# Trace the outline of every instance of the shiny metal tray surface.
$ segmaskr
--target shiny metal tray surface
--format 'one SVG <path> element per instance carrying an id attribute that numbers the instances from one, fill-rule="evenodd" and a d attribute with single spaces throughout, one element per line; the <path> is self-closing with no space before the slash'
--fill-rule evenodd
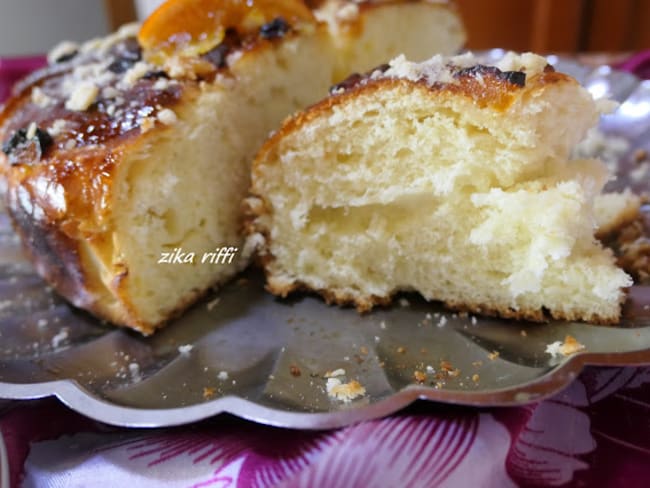
<path id="1" fill-rule="evenodd" d="M 483 406 L 523 404 L 549 396 L 569 384 L 586 364 L 627 365 L 650 364 L 650 287 L 633 286 L 621 326 L 607 327 L 573 323 L 534 324 L 457 315 L 413 295 L 404 295 L 391 307 L 360 316 L 353 310 L 326 306 L 319 298 L 306 296 L 280 301 L 264 292 L 261 278 L 252 272 L 196 305 L 182 317 L 150 338 L 100 323 L 96 319 L 67 305 L 43 283 L 23 257 L 5 214 L 0 215 L 0 399 L 31 399 L 54 395 L 75 410 L 100 421 L 119 426 L 154 427 L 184 424 L 226 412 L 262 423 L 295 428 L 332 428 L 392 413 L 420 398 L 456 404 Z M 601 130 L 626 138 L 632 144 L 621 165 L 624 173 L 631 168 L 634 151 L 640 148 L 650 150 L 650 82 L 641 82 L 632 75 L 602 67 L 595 70 L 554 57 L 558 69 L 573 74 L 595 93 L 606 94 L 623 103 L 616 113 L 602 119 Z M 357 380 L 367 392 L 348 403 L 327 396 L 325 373 L 341 368 L 346 371 L 342 381 Z M 582 353 L 556 358 L 545 352 L 548 344 L 562 340 L 569 334 L 586 347 Z M 647 190 L 647 182 L 620 178 L 611 185 Z"/>

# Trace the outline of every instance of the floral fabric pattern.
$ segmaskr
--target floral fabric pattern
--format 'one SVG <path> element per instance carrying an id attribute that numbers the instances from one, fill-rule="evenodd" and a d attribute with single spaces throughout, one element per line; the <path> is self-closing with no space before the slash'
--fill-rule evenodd
<path id="1" fill-rule="evenodd" d="M 323 486 L 352 487 L 408 486 L 413 487 L 481 487 L 646 486 L 650 471 L 650 367 L 646 368 L 589 368 L 560 395 L 525 407 L 482 409 L 421 403 L 388 418 L 370 421 L 333 431 L 315 432 L 273 428 L 223 416 L 190 426 L 155 431 L 115 429 L 83 418 L 53 400 L 5 405 L 0 424 L 8 456 L 11 486 L 37 487 L 94 486 L 100 481 L 107 486 L 245 488 Z"/>

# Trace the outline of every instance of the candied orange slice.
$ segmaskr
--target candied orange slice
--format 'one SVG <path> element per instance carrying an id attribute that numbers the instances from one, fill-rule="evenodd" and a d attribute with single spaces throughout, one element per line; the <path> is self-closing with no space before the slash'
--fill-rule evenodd
<path id="1" fill-rule="evenodd" d="M 314 23 L 315 21 L 310 9 L 300 0 L 168 0 L 149 16 L 142 26 L 137 38 L 145 50 L 164 53 L 165 55 L 178 54 L 189 56 L 199 55 L 208 51 L 223 41 L 227 29 L 234 28 L 240 34 L 248 34 L 278 17 L 282 17 L 291 25 L 301 22 Z"/>

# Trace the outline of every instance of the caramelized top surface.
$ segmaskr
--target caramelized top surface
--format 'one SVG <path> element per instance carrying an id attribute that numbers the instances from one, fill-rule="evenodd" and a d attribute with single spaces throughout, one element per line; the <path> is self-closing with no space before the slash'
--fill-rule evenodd
<path id="1" fill-rule="evenodd" d="M 0 167 L 9 180 L 10 191 L 20 187 L 22 205 L 36 219 L 46 223 L 55 221 L 69 236 L 88 235 L 101 232 L 106 226 L 106 216 L 110 214 L 111 194 L 114 170 L 128 144 L 152 130 L 163 130 L 177 121 L 177 104 L 189 92 L 196 93 L 201 82 L 213 80 L 221 74 L 229 76 L 229 54 L 239 51 L 247 51 L 277 42 L 294 33 L 294 23 L 314 20 L 310 10 L 298 0 L 271 1 L 267 0 L 188 1 L 170 0 L 142 26 L 127 25 L 114 34 L 79 46 L 70 44 L 55 49 L 49 58 L 51 65 L 22 81 L 0 112 Z M 187 56 L 186 48 L 194 42 L 209 39 L 217 44 L 199 56 Z M 152 63 L 146 54 L 170 48 L 162 63 Z"/>
<path id="2" fill-rule="evenodd" d="M 330 94 L 337 95 L 382 79 L 397 80 L 402 79 L 424 84 L 434 91 L 446 91 L 471 98 L 479 107 L 490 107 L 500 110 L 506 110 L 515 98 L 527 86 L 527 82 L 534 75 L 536 86 L 570 80 L 567 75 L 555 72 L 554 68 L 542 58 L 534 55 L 513 56 L 515 69 L 502 69 L 496 65 L 482 64 L 470 54 L 449 58 L 437 56 L 423 63 L 412 63 L 405 60 L 401 56 L 366 73 L 355 73 L 330 89 Z M 530 62 L 527 67 L 521 60 Z"/>
<path id="3" fill-rule="evenodd" d="M 204 54 L 218 45 L 225 39 L 227 31 L 232 28 L 240 37 L 257 33 L 261 27 L 278 18 L 289 24 L 294 25 L 300 22 L 314 24 L 315 20 L 311 11 L 302 0 L 168 0 L 159 7 L 144 23 L 138 35 L 138 39 L 143 48 L 148 51 L 148 58 L 156 62 L 171 54 L 193 56 Z"/>
<path id="4" fill-rule="evenodd" d="M 175 104 L 179 101 L 184 90 L 183 85 L 141 61 L 142 52 L 134 38 L 127 36 L 99 49 L 84 51 L 84 45 L 75 53 L 67 53 L 63 60 L 37 72 L 17 86 L 13 97 L 7 102 L 0 115 L 0 135 L 2 146 L 0 161 L 12 187 L 21 185 L 21 204 L 44 222 L 59 220 L 72 233 L 84 230 L 78 227 L 81 220 L 87 220 L 85 232 L 98 231 L 103 225 L 102 218 L 108 209 L 114 166 L 121 154 L 123 144 L 144 132 L 163 125 L 159 117 L 169 122 Z"/>

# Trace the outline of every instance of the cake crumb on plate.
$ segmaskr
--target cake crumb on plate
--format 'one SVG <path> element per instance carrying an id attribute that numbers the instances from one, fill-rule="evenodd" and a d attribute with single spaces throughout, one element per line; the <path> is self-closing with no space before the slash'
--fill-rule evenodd
<path id="1" fill-rule="evenodd" d="M 338 377 L 334 378 L 331 377 L 327 379 L 326 388 L 328 395 L 332 398 L 348 403 L 354 399 L 359 397 L 365 395 L 366 391 L 364 387 L 357 381 L 353 380 L 347 383 L 343 383 Z"/>
<path id="2" fill-rule="evenodd" d="M 560 355 L 565 356 L 565 357 L 576 353 L 585 349 L 585 346 L 577 341 L 573 336 L 567 335 L 564 340 L 564 342 L 560 341 L 556 341 L 552 343 L 547 345 L 545 352 L 550 355 L 554 358 Z"/>
<path id="3" fill-rule="evenodd" d="M 324 374 L 325 379 L 326 378 L 332 378 L 340 376 L 345 376 L 346 373 L 344 369 L 340 368 L 333 371 L 329 371 Z"/>

